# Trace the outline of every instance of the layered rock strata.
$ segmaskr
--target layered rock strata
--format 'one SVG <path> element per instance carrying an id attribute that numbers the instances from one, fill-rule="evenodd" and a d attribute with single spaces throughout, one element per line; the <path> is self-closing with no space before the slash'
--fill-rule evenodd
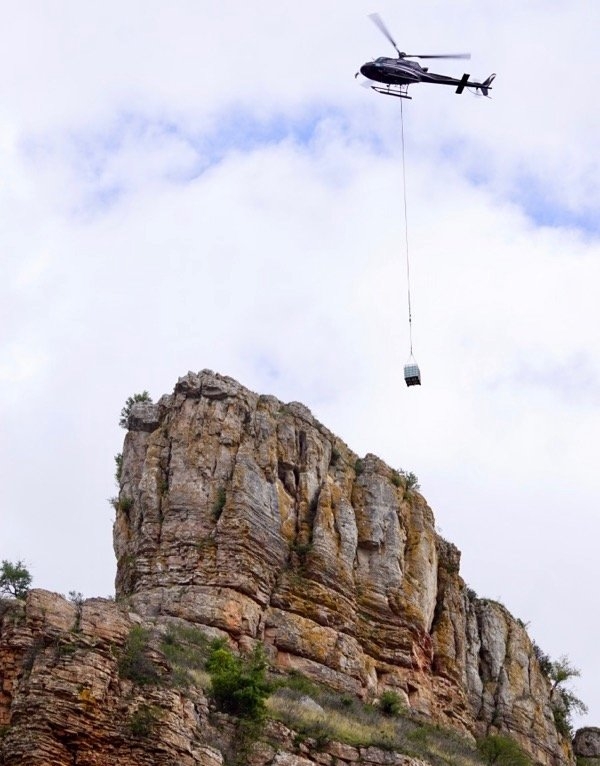
<path id="1" fill-rule="evenodd" d="M 556 734 L 548 690 L 524 627 L 499 603 L 470 597 L 459 572 L 460 552 L 436 533 L 432 511 L 404 475 L 393 470 L 372 454 L 361 459 L 298 403 L 284 404 L 270 396 L 259 396 L 229 378 L 205 371 L 180 378 L 172 395 L 133 408 L 123 451 L 121 485 L 113 538 L 117 559 L 117 598 L 126 598 L 143 618 L 172 617 L 225 632 L 242 650 L 262 641 L 275 668 L 297 671 L 340 690 L 371 699 L 393 688 L 415 712 L 473 735 L 505 731 L 518 739 L 539 764 L 557 764 L 572 761 L 570 747 Z"/>
<path id="2" fill-rule="evenodd" d="M 182 690 L 166 683 L 140 684 L 126 678 L 118 669 L 131 629 L 143 627 L 141 617 L 106 599 L 92 599 L 75 605 L 57 594 L 34 589 L 25 602 L 0 600 L 0 765 L 5 766 L 217 766 L 240 762 L 240 733 L 235 720 L 211 710 L 205 693 L 195 685 Z M 279 723 L 270 720 L 258 741 L 251 742 L 243 762 L 249 766 L 348 766 L 360 763 L 370 766 L 426 766 L 420 761 L 373 747 L 354 747 L 334 742 L 317 744 L 306 738 L 300 743 L 296 733 Z M 147 653 L 155 672 L 167 678 L 169 670 L 158 644 Z M 160 637 L 160 626 L 145 625 Z"/>

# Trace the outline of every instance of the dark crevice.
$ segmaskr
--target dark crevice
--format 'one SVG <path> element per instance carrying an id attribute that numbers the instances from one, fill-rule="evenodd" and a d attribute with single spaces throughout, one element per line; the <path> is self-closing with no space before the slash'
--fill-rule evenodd
<path id="1" fill-rule="evenodd" d="M 299 458 L 300 465 L 304 467 L 306 462 L 307 444 L 307 435 L 304 430 L 300 430 L 298 434 L 298 438 Z"/>

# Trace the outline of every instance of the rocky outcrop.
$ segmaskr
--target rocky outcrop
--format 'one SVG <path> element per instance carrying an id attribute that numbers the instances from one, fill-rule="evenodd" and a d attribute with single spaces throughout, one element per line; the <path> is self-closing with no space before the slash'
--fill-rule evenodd
<path id="1" fill-rule="evenodd" d="M 574 751 L 576 756 L 588 759 L 596 759 L 600 764 L 600 728 L 594 727 L 586 727 L 578 730 L 575 735 L 574 742 Z"/>
<path id="2" fill-rule="evenodd" d="M 208 706 L 200 694 L 183 696 L 179 692 L 161 687 L 141 689 L 119 675 L 118 658 L 131 628 L 141 622 L 139 618 L 105 599 L 91 599 L 82 604 L 73 604 L 57 594 L 34 589 L 25 602 L 4 602 L 0 633 L 0 677 L 2 684 L 0 703 L 0 725 L 2 733 L 0 761 L 4 766 L 37 766 L 41 764 L 80 765 L 88 766 L 172 764 L 214 766 L 221 762 L 196 733 L 201 716 L 207 717 Z M 151 742 L 139 725 L 157 727 Z M 160 668 L 161 656 L 157 653 L 153 658 Z"/>
<path id="3" fill-rule="evenodd" d="M 506 732 L 517 738 L 540 764 L 570 763 L 570 746 L 556 734 L 548 690 L 525 629 L 499 603 L 470 597 L 459 574 L 460 552 L 436 533 L 431 509 L 402 473 L 395 471 L 371 454 L 361 459 L 298 403 L 284 404 L 270 396 L 258 396 L 231 379 L 205 371 L 180 378 L 173 393 L 153 405 L 134 405 L 124 446 L 121 485 L 113 538 L 117 557 L 117 598 L 128 598 L 134 610 L 146 619 L 173 617 L 226 633 L 242 650 L 263 641 L 275 668 L 296 670 L 340 690 L 372 699 L 388 688 L 397 691 L 413 710 L 466 733 Z"/>
<path id="4" fill-rule="evenodd" d="M 239 759 L 242 737 L 236 720 L 213 710 L 202 688 L 193 685 L 181 690 L 169 683 L 169 668 L 155 639 L 144 652 L 156 676 L 155 683 L 137 683 L 122 672 L 122 661 L 131 632 L 141 628 L 159 637 L 165 625 L 145 623 L 125 606 L 101 598 L 73 604 L 57 594 L 34 589 L 25 602 L 0 600 L 0 683 L 0 765 L 7 766 L 221 766 L 232 762 L 252 766 L 348 766 L 360 763 L 369 766 L 426 766 L 419 760 L 371 746 L 355 747 L 332 741 L 319 743 L 298 734 L 277 721 L 269 721 L 258 739 L 245 743 L 243 759 Z"/>

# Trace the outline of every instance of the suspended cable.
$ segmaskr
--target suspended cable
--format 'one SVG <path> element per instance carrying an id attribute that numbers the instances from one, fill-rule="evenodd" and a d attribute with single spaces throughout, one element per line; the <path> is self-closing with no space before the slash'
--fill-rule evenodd
<path id="1" fill-rule="evenodd" d="M 412 342 L 412 321 L 411 298 L 410 273 L 409 247 L 408 230 L 407 205 L 406 180 L 405 161 L 405 146 L 404 131 L 403 108 L 403 99 L 400 99 L 401 113 L 401 133 L 402 155 L 403 191 L 404 208 L 405 240 L 407 283 L 408 315 L 409 327 L 410 353 L 412 358 L 413 351 Z"/>
<path id="2" fill-rule="evenodd" d="M 407 386 L 416 385 L 421 385 L 420 370 L 413 357 L 411 292 L 410 275 L 409 240 L 408 233 L 407 199 L 406 184 L 405 153 L 404 123 L 403 114 L 403 99 L 400 99 L 401 115 L 401 134 L 402 156 L 403 193 L 404 207 L 405 241 L 407 283 L 407 292 L 408 314 L 410 353 L 409 362 L 404 367 L 404 376 Z"/>

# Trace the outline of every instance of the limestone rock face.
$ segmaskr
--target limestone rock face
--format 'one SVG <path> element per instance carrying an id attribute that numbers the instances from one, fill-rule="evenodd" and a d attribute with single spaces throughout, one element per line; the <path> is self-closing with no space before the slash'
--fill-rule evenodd
<path id="1" fill-rule="evenodd" d="M 56 594 L 34 589 L 25 602 L 0 600 L 0 765 L 5 766 L 121 766 L 224 766 L 239 754 L 240 736 L 235 720 L 209 709 L 208 700 L 200 688 L 190 686 L 183 691 L 165 684 L 140 685 L 122 676 L 118 665 L 131 629 L 157 630 L 157 625 L 143 622 L 139 616 L 106 599 L 91 599 L 75 605 Z M 426 766 L 423 762 L 374 747 L 354 747 L 334 742 L 316 746 L 310 741 L 299 742 L 296 733 L 271 720 L 267 725 L 263 740 L 254 743 L 245 762 L 250 766 L 306 766 L 323 765 L 348 766 L 359 763 L 376 766 Z M 151 663 L 159 671 L 169 672 L 160 652 L 151 648 Z"/>
<path id="2" fill-rule="evenodd" d="M 0 677 L 2 693 L 0 700 L 0 763 L 4 766 L 38 766 L 42 764 L 97 766 L 132 766 L 176 763 L 185 766 L 215 766 L 222 763 L 221 754 L 208 747 L 198 725 L 207 726 L 207 700 L 199 693 L 183 695 L 176 690 L 157 687 L 144 690 L 118 675 L 118 658 L 131 628 L 142 621 L 107 599 L 92 599 L 80 604 L 72 604 L 57 594 L 34 589 L 25 602 L 2 603 L 3 613 L 0 625 Z M 134 721 L 150 709 L 156 721 L 152 738 L 135 732 Z M 160 668 L 159 654 L 153 658 Z"/>
<path id="3" fill-rule="evenodd" d="M 541 673 L 526 631 L 499 603 L 469 597 L 459 573 L 460 552 L 435 532 L 433 513 L 421 495 L 407 486 L 407 480 L 371 454 L 361 459 L 298 403 L 284 404 L 270 396 L 258 396 L 231 379 L 205 370 L 180 378 L 172 395 L 165 396 L 155 405 L 134 405 L 124 446 L 120 500 L 113 532 L 117 560 L 117 598 L 128 597 L 134 609 L 146 619 L 171 616 L 225 633 L 243 649 L 261 640 L 276 668 L 293 669 L 336 688 L 372 699 L 388 688 L 397 691 L 412 709 L 466 733 L 509 732 L 542 764 L 570 763 L 573 754 L 555 731 L 547 681 Z"/>

